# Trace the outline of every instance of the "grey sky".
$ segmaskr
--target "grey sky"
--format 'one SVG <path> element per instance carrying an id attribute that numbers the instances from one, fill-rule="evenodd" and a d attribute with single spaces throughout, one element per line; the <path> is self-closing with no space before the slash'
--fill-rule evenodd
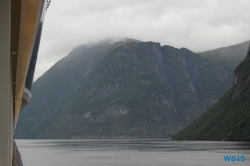
<path id="1" fill-rule="evenodd" d="M 195 52 L 199 52 L 235 44 L 249 40 L 250 20 L 250 0 L 154 0 L 52 0 L 49 8 L 46 14 L 45 19 L 36 70 L 35 79 L 39 77 L 57 61 L 68 54 L 74 47 L 81 44 L 98 41 L 108 38 L 118 38 L 127 37 L 137 39 L 143 41 L 152 41 L 161 43 L 161 45 L 170 45 L 178 48 L 185 47 Z"/>

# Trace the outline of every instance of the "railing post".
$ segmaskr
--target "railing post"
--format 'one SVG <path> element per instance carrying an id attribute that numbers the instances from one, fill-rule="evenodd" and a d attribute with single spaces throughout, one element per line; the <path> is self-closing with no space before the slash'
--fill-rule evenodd
<path id="1" fill-rule="evenodd" d="M 0 0 L 0 166 L 10 166 L 12 165 L 13 137 L 13 111 L 12 94 L 11 67 L 10 44 L 10 10 L 11 0 Z"/>

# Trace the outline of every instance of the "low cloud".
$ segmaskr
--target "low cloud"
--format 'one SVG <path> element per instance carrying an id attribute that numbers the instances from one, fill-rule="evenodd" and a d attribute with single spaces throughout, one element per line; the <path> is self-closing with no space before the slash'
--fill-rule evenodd
<path id="1" fill-rule="evenodd" d="M 109 38 L 122 38 L 126 37 L 144 41 L 152 41 L 159 42 L 163 45 L 171 45 L 178 48 L 185 47 L 195 52 L 198 52 L 216 48 L 235 44 L 249 40 L 250 18 L 250 1 L 246 0 L 194 0 L 190 1 L 184 0 L 128 0 L 124 1 L 110 0 L 72 0 L 70 1 L 63 0 L 59 1 L 52 1 L 45 17 L 45 22 L 40 47 L 39 55 L 37 63 L 37 67 L 35 75 L 35 79 L 39 77 L 57 61 L 68 54 L 73 48 L 81 44 L 95 42 Z"/>

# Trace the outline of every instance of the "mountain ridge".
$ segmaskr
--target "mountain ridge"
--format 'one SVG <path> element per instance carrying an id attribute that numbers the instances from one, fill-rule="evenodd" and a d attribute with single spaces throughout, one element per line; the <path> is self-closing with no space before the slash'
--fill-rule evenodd
<path id="1" fill-rule="evenodd" d="M 89 46 L 81 45 L 72 50 L 69 55 L 59 61 L 34 83 L 32 91 L 33 97 L 29 104 L 20 115 L 15 136 L 17 138 L 166 138 L 185 127 L 208 108 L 214 104 L 230 86 L 230 81 L 227 77 L 223 67 L 213 63 L 185 48 L 177 49 L 171 46 L 162 46 L 158 43 L 152 42 L 132 42 L 121 41 L 113 43 L 105 42 Z"/>
<path id="2" fill-rule="evenodd" d="M 239 65 L 240 62 L 243 61 L 246 56 L 246 52 L 248 51 L 248 46 L 250 42 L 250 40 L 241 43 L 225 47 L 218 48 L 216 49 L 210 50 L 203 52 L 199 52 L 198 54 L 215 63 L 222 65 L 228 73 L 228 77 L 233 80 L 234 76 L 234 70 L 237 65 Z"/>
<path id="3" fill-rule="evenodd" d="M 202 115 L 198 118 L 186 128 L 178 133 L 171 138 L 177 140 L 203 140 L 226 141 L 250 141 L 250 133 L 249 135 L 250 127 L 250 92 L 250 44 L 249 49 L 246 56 L 245 60 L 238 65 L 235 70 L 234 84 L 230 90 L 212 107 Z"/>

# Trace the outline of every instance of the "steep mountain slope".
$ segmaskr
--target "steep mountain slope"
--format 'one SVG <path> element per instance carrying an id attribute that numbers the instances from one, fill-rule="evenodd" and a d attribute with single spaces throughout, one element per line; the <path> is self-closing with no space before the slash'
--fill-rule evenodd
<path id="1" fill-rule="evenodd" d="M 246 54 L 250 40 L 242 43 L 226 47 L 216 49 L 203 52 L 197 54 L 203 55 L 202 56 L 211 61 L 219 64 L 223 66 L 228 73 L 228 76 L 232 81 L 234 77 L 234 70 L 237 65 L 239 65 L 240 62 L 243 61 L 246 56 Z"/>
<path id="2" fill-rule="evenodd" d="M 240 141 L 250 141 L 250 78 L 250 46 L 249 48 L 248 54 L 244 61 L 237 66 L 235 70 L 235 74 L 234 85 L 212 108 L 207 111 L 185 129 L 173 136 L 173 139 L 182 140 L 217 140 Z"/>
<path id="3" fill-rule="evenodd" d="M 165 46 L 161 47 L 159 43 L 149 42 L 141 42 L 129 39 L 114 43 L 106 42 L 90 45 L 82 45 L 75 48 L 69 55 L 58 62 L 33 84 L 33 97 L 29 104 L 20 115 L 15 136 L 17 138 L 155 138 L 168 137 L 182 129 L 200 115 L 208 108 L 214 104 L 229 87 L 230 83 L 223 68 L 184 48 L 179 49 L 169 46 Z"/>

